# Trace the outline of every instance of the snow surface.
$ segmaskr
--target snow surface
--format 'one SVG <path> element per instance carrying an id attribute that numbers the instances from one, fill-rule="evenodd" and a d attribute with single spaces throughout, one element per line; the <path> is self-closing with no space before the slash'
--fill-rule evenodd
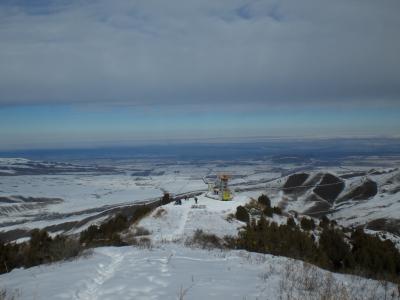
<path id="1" fill-rule="evenodd" d="M 225 202 L 208 198 L 204 195 L 198 196 L 198 206 L 205 208 L 192 208 L 195 203 L 193 198 L 182 201 L 182 205 L 177 205 L 171 203 L 155 210 L 149 217 L 142 220 L 137 226 L 143 227 L 152 232 L 152 237 L 153 241 L 174 241 L 191 237 L 196 229 L 200 229 L 207 233 L 212 233 L 220 237 L 227 235 L 236 235 L 239 228 L 245 224 L 235 219 L 228 221 L 227 219 L 228 215 L 235 212 L 237 206 L 242 205 L 249 201 L 248 197 L 244 195 L 238 195 L 231 201 Z M 160 209 L 164 210 L 163 214 L 157 218 L 157 214 Z"/>
<path id="2" fill-rule="evenodd" d="M 153 243 L 152 248 L 124 247 L 108 247 L 96 248 L 91 255 L 71 261 L 40 266 L 27 269 L 16 269 L 6 274 L 0 275 L 0 283 L 10 294 L 16 292 L 19 299 L 199 299 L 279 299 L 283 297 L 302 299 L 308 299 L 312 296 L 318 297 L 319 287 L 310 292 L 304 290 L 300 283 L 305 276 L 333 284 L 333 288 L 344 290 L 348 293 L 350 299 L 364 299 L 373 295 L 374 299 L 384 298 L 384 287 L 378 282 L 348 275 L 334 274 L 291 259 L 241 251 L 202 250 L 185 246 L 184 241 L 195 229 L 200 228 L 208 232 L 214 232 L 221 236 L 228 234 L 235 234 L 242 223 L 238 222 L 229 222 L 224 219 L 236 206 L 249 200 L 248 196 L 238 195 L 230 202 L 223 202 L 200 196 L 198 203 L 206 208 L 192 208 L 193 199 L 187 200 L 180 206 L 169 204 L 162 207 L 165 211 L 161 217 L 156 217 L 157 210 L 140 222 L 137 226 L 142 226 L 152 231 L 150 237 Z M 386 287 L 391 291 L 396 288 L 390 284 Z"/>
<path id="3" fill-rule="evenodd" d="M 295 286 L 297 282 L 289 282 L 283 277 L 289 269 L 304 275 L 304 265 L 300 262 L 281 257 L 251 253 L 244 251 L 211 251 L 187 248 L 174 244 L 152 249 L 141 249 L 130 247 L 113 248 L 113 247 L 97 248 L 90 257 L 51 265 L 36 267 L 25 270 L 15 270 L 8 274 L 0 276 L 2 284 L 10 291 L 18 290 L 19 299 L 181 299 L 210 299 L 279 299 L 281 295 L 292 293 L 301 299 L 302 291 L 290 291 L 289 285 Z M 384 292 L 377 282 L 339 274 L 333 274 L 332 279 L 348 290 L 349 294 L 357 295 L 361 299 L 369 297 L 375 293 L 376 299 L 383 299 Z M 328 277 L 331 273 L 315 268 L 315 276 Z M 395 288 L 389 285 L 389 291 Z"/>
<path id="4" fill-rule="evenodd" d="M 217 174 L 223 172 L 238 176 L 235 187 L 247 187 L 257 182 L 274 178 L 280 174 L 270 170 L 273 166 L 268 162 L 260 161 L 244 162 L 237 164 L 218 161 L 200 164 L 193 162 L 139 160 L 105 161 L 98 164 L 81 166 L 77 164 L 55 163 L 32 161 L 20 158 L 0 158 L 0 171 L 6 172 L 0 178 L 0 196 L 9 197 L 15 196 L 62 199 L 62 202 L 34 204 L 0 202 L 0 230 L 5 231 L 19 229 L 41 228 L 66 222 L 79 221 L 97 214 L 92 209 L 105 210 L 101 207 L 110 206 L 130 205 L 136 202 L 149 200 L 161 197 L 165 190 L 173 195 L 200 190 L 204 191 L 208 188 L 203 180 L 204 176 Z M 28 168 L 33 168 L 37 166 L 47 166 L 49 174 L 41 173 L 37 175 L 15 175 L 13 169 Z M 52 174 L 59 169 L 72 168 L 83 172 Z M 100 172 L 101 168 L 119 170 L 112 174 Z M 47 172 L 42 167 L 39 172 Z M 88 168 L 93 171 L 87 173 Z"/>

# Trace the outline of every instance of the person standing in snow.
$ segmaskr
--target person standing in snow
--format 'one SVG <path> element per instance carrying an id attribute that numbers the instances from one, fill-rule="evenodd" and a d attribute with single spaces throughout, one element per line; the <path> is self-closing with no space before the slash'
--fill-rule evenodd
<path id="1" fill-rule="evenodd" d="M 198 200 L 199 199 L 195 196 L 194 198 L 195 202 L 196 205 L 198 201 Z"/>

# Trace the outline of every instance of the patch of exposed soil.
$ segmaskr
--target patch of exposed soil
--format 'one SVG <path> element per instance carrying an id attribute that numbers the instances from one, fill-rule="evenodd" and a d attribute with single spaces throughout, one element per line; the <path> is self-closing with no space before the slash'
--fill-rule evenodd
<path id="1" fill-rule="evenodd" d="M 305 214 L 314 217 L 319 218 L 329 213 L 331 208 L 331 204 L 318 196 L 319 195 L 312 194 L 308 197 L 307 201 L 312 202 L 314 203 L 312 207 L 308 208 L 307 210 L 303 212 Z"/>
<path id="2" fill-rule="evenodd" d="M 287 180 L 283 187 L 285 193 L 293 193 L 295 190 L 296 192 L 296 187 L 298 187 L 304 184 L 305 181 L 309 178 L 309 174 L 305 173 L 298 173 L 296 174 L 290 175 Z"/>
<path id="3" fill-rule="evenodd" d="M 398 236 L 400 236 L 400 221 L 399 219 L 395 219 L 389 218 L 390 219 L 379 218 L 381 219 L 376 219 L 367 223 L 366 228 L 368 229 L 378 231 L 384 231 L 389 232 Z"/>
<path id="4" fill-rule="evenodd" d="M 338 196 L 343 190 L 345 186 L 344 182 L 339 178 L 331 174 L 327 173 L 323 177 L 321 181 L 316 188 L 313 189 L 314 193 L 318 195 L 320 197 L 328 201 L 332 204 Z"/>
<path id="5" fill-rule="evenodd" d="M 368 179 L 351 191 L 345 195 L 340 199 L 339 199 L 338 203 L 341 202 L 351 200 L 367 200 L 373 197 L 377 194 L 378 190 L 377 183 L 369 179 Z"/>

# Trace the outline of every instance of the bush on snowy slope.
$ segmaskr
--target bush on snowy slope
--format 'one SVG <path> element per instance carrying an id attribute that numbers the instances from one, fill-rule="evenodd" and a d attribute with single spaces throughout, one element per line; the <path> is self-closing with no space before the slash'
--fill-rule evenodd
<path id="1" fill-rule="evenodd" d="M 300 225 L 301 223 L 301 228 L 304 230 L 308 231 L 310 230 L 314 230 L 315 228 L 315 223 L 313 219 L 308 219 L 310 218 L 303 217 L 301 220 Z"/>
<path id="2" fill-rule="evenodd" d="M 258 203 L 265 206 L 269 207 L 271 206 L 271 202 L 268 196 L 264 194 L 263 194 L 258 197 Z"/>
<path id="3" fill-rule="evenodd" d="M 273 209 L 273 214 L 282 215 L 282 209 L 280 207 L 274 206 Z"/>
<path id="4" fill-rule="evenodd" d="M 87 247 L 104 246 L 120 246 L 127 245 L 127 243 L 121 239 L 120 234 L 123 231 L 128 229 L 130 225 L 135 223 L 150 213 L 154 209 L 148 206 L 144 205 L 136 208 L 129 217 L 119 214 L 108 221 L 104 223 L 99 226 L 95 225 L 91 225 L 87 230 L 81 232 L 80 237 L 80 242 Z"/>
<path id="5" fill-rule="evenodd" d="M 82 248 L 78 241 L 61 235 L 51 238 L 46 231 L 36 229 L 31 232 L 31 237 L 30 241 L 19 244 L 4 244 L 0 242 L 0 273 L 8 272 L 15 268 L 22 267 L 29 267 L 41 264 L 54 262 L 71 258 L 78 256 L 82 252 Z"/>
<path id="6" fill-rule="evenodd" d="M 161 204 L 164 205 L 169 204 L 167 203 L 171 202 L 170 196 L 169 193 L 164 193 L 164 194 L 161 200 Z"/>
<path id="7" fill-rule="evenodd" d="M 31 239 L 29 243 L 29 246 L 26 250 L 24 256 L 26 260 L 25 266 L 29 267 L 45 263 L 57 261 L 70 258 L 75 257 L 82 251 L 82 248 L 76 240 L 65 236 L 59 235 L 53 238 L 50 237 L 47 232 L 43 230 L 34 229 L 31 234 Z"/>
<path id="8" fill-rule="evenodd" d="M 246 225 L 247 226 L 240 231 L 237 241 L 237 247 L 243 249 L 254 252 L 269 253 L 274 255 L 278 255 L 290 257 L 307 261 L 313 261 L 313 257 L 318 257 L 318 248 L 309 234 L 302 231 L 300 229 L 297 225 L 293 226 L 287 225 L 278 225 L 274 222 L 270 222 L 263 216 L 257 221 L 254 220 Z"/>
<path id="9" fill-rule="evenodd" d="M 235 215 L 237 220 L 248 223 L 250 219 L 249 214 L 246 209 L 246 208 L 242 206 L 238 206 L 236 210 L 236 214 Z"/>
<path id="10" fill-rule="evenodd" d="M 288 226 L 292 228 L 296 226 L 296 223 L 293 217 L 289 217 L 287 220 L 287 226 Z"/>
<path id="11" fill-rule="evenodd" d="M 81 232 L 80 237 L 80 241 L 83 245 L 87 247 L 92 246 L 104 246 L 108 245 L 119 246 L 125 245 L 124 244 L 119 235 L 119 232 L 128 228 L 129 226 L 128 220 L 125 216 L 121 215 L 117 215 L 117 216 L 104 223 L 99 226 L 95 225 L 91 225 L 87 230 Z"/>
<path id="12" fill-rule="evenodd" d="M 356 276 L 346 276 L 345 282 L 338 280 L 338 278 L 334 273 L 324 271 L 308 263 L 299 264 L 292 261 L 288 260 L 279 271 L 280 279 L 278 293 L 278 299 L 303 300 L 303 299 L 312 300 L 365 300 L 388 299 L 399 299 L 400 293 L 400 286 L 392 285 L 385 281 L 378 281 L 374 282 L 368 279 L 363 279 Z M 268 280 L 275 268 L 270 268 L 269 272 L 261 275 Z"/>
<path id="13" fill-rule="evenodd" d="M 253 219 L 249 224 L 240 231 L 236 243 L 236 248 L 243 249 L 250 251 L 289 257 L 312 263 L 328 270 L 356 274 L 371 278 L 389 280 L 395 282 L 399 282 L 400 270 L 400 254 L 394 244 L 389 240 L 382 241 L 379 237 L 368 235 L 361 229 L 354 230 L 346 229 L 346 232 L 351 232 L 350 237 L 347 237 L 343 229 L 337 227 L 328 220 L 323 220 L 319 223 L 324 227 L 320 227 L 321 233 L 319 237 L 319 241 L 315 241 L 315 238 L 312 233 L 301 230 L 300 226 L 295 224 L 293 219 L 289 218 L 286 224 L 279 225 L 274 222 L 270 222 L 263 216 L 257 221 Z"/>
<path id="14" fill-rule="evenodd" d="M 264 194 L 260 195 L 257 200 L 253 199 L 249 202 L 245 204 L 245 208 L 251 216 L 259 216 L 263 214 L 268 217 L 273 217 L 273 213 L 274 214 L 282 215 L 282 210 L 278 207 L 271 207 L 270 199 Z"/>
<path id="15" fill-rule="evenodd" d="M 42 264 L 54 262 L 67 259 L 78 256 L 85 248 L 108 245 L 119 246 L 128 244 L 122 240 L 120 236 L 121 232 L 128 229 L 130 225 L 136 222 L 151 212 L 154 207 L 143 205 L 138 207 L 127 217 L 121 214 L 114 217 L 99 226 L 93 225 L 86 230 L 81 232 L 79 240 L 61 235 L 59 235 L 53 238 L 44 230 L 35 229 L 31 231 L 31 239 L 27 242 L 19 244 L 11 243 L 6 244 L 0 241 L 0 273 L 8 272 L 15 268 L 22 267 L 30 267 Z M 140 238 L 138 245 L 147 247 L 148 244 L 146 240 Z"/>
<path id="16" fill-rule="evenodd" d="M 197 229 L 192 237 L 187 239 L 185 242 L 186 247 L 187 246 L 195 246 L 199 247 L 203 249 L 208 249 L 219 248 L 221 249 L 226 247 L 223 240 L 215 235 L 203 232 L 203 230 Z"/>

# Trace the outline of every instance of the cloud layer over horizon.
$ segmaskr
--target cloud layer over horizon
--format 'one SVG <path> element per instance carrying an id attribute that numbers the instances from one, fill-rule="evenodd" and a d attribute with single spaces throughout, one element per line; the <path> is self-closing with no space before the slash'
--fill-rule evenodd
<path id="1" fill-rule="evenodd" d="M 347 0 L 327 1 L 310 0 L 300 1 L 244 1 L 240 0 L 218 1 L 171 0 L 167 2 L 149 0 L 135 1 L 120 0 L 30 1 L 4 0 L 0 5 L 0 106 L 43 104 L 148 105 L 215 105 L 294 106 L 377 106 L 400 107 L 400 58 L 399 19 L 400 2 L 396 0 L 366 1 Z"/>

